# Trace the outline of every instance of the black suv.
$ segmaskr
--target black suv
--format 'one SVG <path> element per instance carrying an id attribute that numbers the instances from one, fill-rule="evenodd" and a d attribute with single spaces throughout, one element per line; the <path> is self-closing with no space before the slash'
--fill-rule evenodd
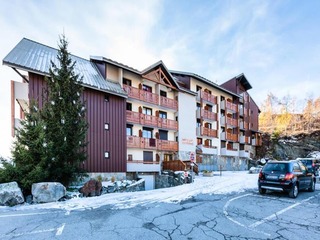
<path id="1" fill-rule="evenodd" d="M 295 198 L 297 197 L 300 190 L 302 189 L 306 189 L 311 192 L 315 191 L 315 187 L 316 181 L 315 175 L 311 172 L 309 172 L 305 165 L 301 161 L 297 160 L 293 160 L 289 161 L 269 161 L 262 169 L 259 174 L 258 185 L 259 190 L 260 194 L 265 194 L 267 190 L 279 191 L 283 191 L 288 192 L 290 197 Z"/>

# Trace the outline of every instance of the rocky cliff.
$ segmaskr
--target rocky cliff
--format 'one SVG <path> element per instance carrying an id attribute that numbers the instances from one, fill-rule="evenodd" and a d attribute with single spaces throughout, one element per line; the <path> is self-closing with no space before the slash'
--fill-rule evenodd
<path id="1" fill-rule="evenodd" d="M 267 134 L 263 134 L 263 143 L 261 147 L 257 151 L 257 158 L 265 158 L 282 160 L 287 159 L 295 159 L 299 157 L 310 157 L 315 152 L 320 152 L 320 131 L 316 131 L 309 134 L 304 133 L 296 135 L 290 136 L 279 136 L 274 134 L 272 135 Z"/>

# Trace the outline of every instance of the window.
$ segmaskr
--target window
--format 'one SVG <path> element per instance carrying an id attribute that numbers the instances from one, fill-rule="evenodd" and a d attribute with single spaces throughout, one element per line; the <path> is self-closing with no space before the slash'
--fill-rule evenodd
<path id="1" fill-rule="evenodd" d="M 132 103 L 127 102 L 126 105 L 126 110 L 132 111 Z"/>
<path id="2" fill-rule="evenodd" d="M 110 101 L 109 100 L 109 95 L 107 94 L 106 93 L 104 97 L 106 102 Z"/>
<path id="3" fill-rule="evenodd" d="M 123 78 L 123 84 L 130 86 L 132 85 L 132 81 L 126 78 Z"/>
<path id="4" fill-rule="evenodd" d="M 197 127 L 201 127 L 201 120 L 199 119 L 197 119 Z"/>
<path id="5" fill-rule="evenodd" d="M 173 159 L 173 158 L 172 154 L 164 154 L 164 161 L 172 161 Z"/>
<path id="6" fill-rule="evenodd" d="M 159 117 L 165 119 L 167 119 L 167 113 L 162 111 L 159 111 Z"/>
<path id="7" fill-rule="evenodd" d="M 168 131 L 160 130 L 159 131 L 159 139 L 164 140 L 168 140 Z"/>
<path id="8" fill-rule="evenodd" d="M 206 110 L 207 110 L 211 112 L 212 112 L 212 106 L 207 104 L 206 106 Z"/>
<path id="9" fill-rule="evenodd" d="M 197 138 L 197 145 L 202 145 L 202 138 Z"/>
<path id="10" fill-rule="evenodd" d="M 142 85 L 142 90 L 152 93 L 152 87 L 146 85 Z"/>
<path id="11" fill-rule="evenodd" d="M 200 110 L 201 108 L 201 104 L 199 103 L 197 103 L 197 110 Z"/>
<path id="12" fill-rule="evenodd" d="M 143 161 L 146 162 L 153 162 L 153 152 L 151 151 L 144 151 L 143 154 Z"/>
<path id="13" fill-rule="evenodd" d="M 128 154 L 128 161 L 132 161 L 133 159 L 133 158 L 132 154 Z"/>
<path id="14" fill-rule="evenodd" d="M 105 152 L 104 156 L 106 156 L 104 157 L 108 159 L 109 157 L 109 152 Z"/>
<path id="15" fill-rule="evenodd" d="M 152 109 L 151 108 L 143 107 L 143 114 L 150 115 L 152 115 Z"/>
<path id="16" fill-rule="evenodd" d="M 109 130 L 109 124 L 107 123 L 105 123 L 105 130 Z"/>
<path id="17" fill-rule="evenodd" d="M 197 85 L 196 88 L 196 90 L 197 92 L 201 90 L 202 88 L 202 87 Z"/>
<path id="18" fill-rule="evenodd" d="M 211 123 L 207 123 L 206 126 L 208 129 L 212 129 L 212 124 Z"/>
<path id="19" fill-rule="evenodd" d="M 152 134 L 153 130 L 154 129 L 144 127 L 143 130 L 143 132 L 142 137 L 145 138 L 152 138 L 153 136 L 153 132 Z"/>
<path id="20" fill-rule="evenodd" d="M 126 128 L 126 135 L 128 136 L 132 136 L 133 131 L 132 133 L 132 127 L 134 126 L 130 125 L 127 125 Z"/>
<path id="21" fill-rule="evenodd" d="M 164 91 L 160 90 L 160 96 L 165 97 L 167 97 L 167 93 Z"/>

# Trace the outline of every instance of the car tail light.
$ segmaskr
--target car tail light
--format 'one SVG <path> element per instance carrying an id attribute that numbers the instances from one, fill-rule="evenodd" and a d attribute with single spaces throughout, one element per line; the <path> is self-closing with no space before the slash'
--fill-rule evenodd
<path id="1" fill-rule="evenodd" d="M 315 167 L 315 163 L 312 163 L 312 167 Z"/>
<path id="2" fill-rule="evenodd" d="M 284 178 L 284 180 L 292 180 L 290 179 L 294 178 L 294 174 L 292 173 L 287 173 Z"/>
<path id="3" fill-rule="evenodd" d="M 259 179 L 262 179 L 263 178 L 263 174 L 261 170 L 259 173 Z"/>

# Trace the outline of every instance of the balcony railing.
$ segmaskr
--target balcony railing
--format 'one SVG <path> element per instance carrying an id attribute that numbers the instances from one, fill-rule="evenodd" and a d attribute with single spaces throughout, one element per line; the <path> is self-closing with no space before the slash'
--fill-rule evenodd
<path id="1" fill-rule="evenodd" d="M 217 121 L 217 113 L 213 112 L 203 109 L 201 109 L 200 112 L 201 112 L 200 114 L 202 118 L 214 121 Z"/>
<path id="2" fill-rule="evenodd" d="M 164 107 L 170 108 L 176 110 L 178 109 L 178 103 L 176 100 L 164 97 L 157 94 L 145 91 L 141 89 L 130 86 L 124 84 L 123 87 L 123 88 L 127 93 L 130 98 L 133 98 L 139 100 L 157 105 L 160 105 Z M 160 103 L 159 101 L 160 98 Z"/>
<path id="3" fill-rule="evenodd" d="M 216 105 L 217 103 L 217 96 L 215 96 L 211 94 L 204 91 L 201 91 L 200 93 L 201 99 L 205 101 Z"/>
<path id="4" fill-rule="evenodd" d="M 238 125 L 238 120 L 230 117 L 223 116 L 222 118 L 221 116 L 221 124 L 224 125 L 235 127 L 239 126 Z"/>
<path id="5" fill-rule="evenodd" d="M 254 146 L 262 146 L 262 139 L 252 139 L 251 145 L 252 144 Z"/>
<path id="6" fill-rule="evenodd" d="M 132 123 L 144 125 L 154 126 L 155 127 L 169 129 L 174 130 L 178 130 L 178 122 L 174 120 L 162 118 L 150 115 L 142 114 L 144 113 L 135 112 L 127 110 L 126 112 L 127 122 Z"/>
<path id="7" fill-rule="evenodd" d="M 127 136 L 127 147 L 130 148 L 134 148 L 147 149 L 163 151 L 178 151 L 178 143 L 175 141 L 163 140 L 151 138 L 145 138 L 133 136 Z"/>
<path id="8" fill-rule="evenodd" d="M 240 136 L 239 142 L 243 144 L 249 144 L 250 142 L 250 137 L 246 136 Z"/>
<path id="9" fill-rule="evenodd" d="M 178 102 L 176 100 L 161 96 L 160 97 L 160 105 L 164 107 L 170 108 L 176 110 L 178 110 Z"/>
<path id="10" fill-rule="evenodd" d="M 169 129 L 178 130 L 178 123 L 177 121 L 163 118 L 161 118 L 159 116 L 158 121 L 158 127 L 161 128 L 165 128 Z"/>
<path id="11" fill-rule="evenodd" d="M 238 136 L 237 134 L 233 134 L 228 132 L 222 132 L 220 135 L 221 140 L 224 140 L 236 142 L 238 141 Z"/>
<path id="12" fill-rule="evenodd" d="M 197 130 L 197 134 L 198 136 L 202 136 L 215 137 L 216 139 L 217 135 L 217 130 L 213 129 L 211 129 L 203 127 L 198 127 Z"/>
<path id="13" fill-rule="evenodd" d="M 225 100 L 221 102 L 221 109 L 228 110 L 232 112 L 237 112 L 238 109 L 237 104 L 232 103 L 228 101 Z"/>

